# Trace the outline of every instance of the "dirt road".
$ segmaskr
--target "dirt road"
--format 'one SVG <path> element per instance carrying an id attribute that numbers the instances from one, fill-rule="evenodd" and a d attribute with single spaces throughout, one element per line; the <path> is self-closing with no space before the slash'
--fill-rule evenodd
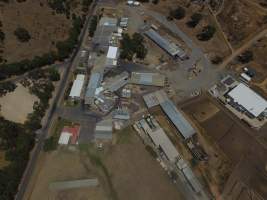
<path id="1" fill-rule="evenodd" d="M 232 53 L 231 56 L 230 56 L 223 61 L 224 62 L 220 64 L 219 68 L 225 68 L 233 59 L 239 55 L 244 51 L 246 50 L 254 43 L 258 40 L 265 36 L 267 33 L 267 29 L 266 29 L 262 31 L 257 34 L 252 38 L 249 40 L 239 48 Z"/>

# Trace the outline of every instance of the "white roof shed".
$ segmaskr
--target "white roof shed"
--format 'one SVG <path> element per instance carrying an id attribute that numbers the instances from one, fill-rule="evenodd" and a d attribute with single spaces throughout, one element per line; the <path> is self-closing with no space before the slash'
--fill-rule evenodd
<path id="1" fill-rule="evenodd" d="M 107 58 L 112 59 L 117 59 L 118 51 L 118 47 L 109 46 L 108 53 L 107 54 Z"/>
<path id="2" fill-rule="evenodd" d="M 84 83 L 85 75 L 81 74 L 78 74 L 75 81 L 74 82 L 72 86 L 71 91 L 69 96 L 73 98 L 78 97 L 80 97 L 82 89 Z"/>
<path id="3" fill-rule="evenodd" d="M 234 102 L 237 103 L 242 106 L 249 112 L 256 117 L 258 117 L 261 113 L 267 109 L 267 101 L 260 96 L 255 92 L 244 84 L 242 83 L 241 83 L 238 85 L 227 94 L 232 98 L 233 98 Z"/>

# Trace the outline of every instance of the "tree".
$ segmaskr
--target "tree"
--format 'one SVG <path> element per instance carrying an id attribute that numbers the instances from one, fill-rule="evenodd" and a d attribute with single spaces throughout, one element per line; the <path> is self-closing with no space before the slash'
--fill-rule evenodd
<path id="1" fill-rule="evenodd" d="M 197 26 L 198 24 L 202 19 L 202 15 L 199 13 L 195 13 L 191 16 L 191 20 L 186 23 L 188 27 L 193 28 Z"/>
<path id="2" fill-rule="evenodd" d="M 136 53 L 136 57 L 140 59 L 144 59 L 147 53 L 147 50 L 144 45 L 144 38 L 141 34 L 137 33 L 134 33 L 132 37 L 132 38 L 128 35 L 130 34 L 123 34 L 123 38 L 121 41 L 121 46 L 122 52 L 121 50 L 120 58 L 130 60 L 132 60 L 133 57 Z"/>
<path id="3" fill-rule="evenodd" d="M 31 36 L 28 31 L 24 28 L 18 27 L 14 32 L 15 35 L 20 42 L 28 42 L 31 38 Z"/>
<path id="4" fill-rule="evenodd" d="M 92 17 L 92 18 L 90 22 L 89 31 L 89 36 L 92 37 L 94 36 L 94 33 L 97 27 L 98 19 L 99 18 L 95 15 L 93 16 Z"/>
<path id="5" fill-rule="evenodd" d="M 242 63 L 243 64 L 245 64 L 253 60 L 253 52 L 248 50 L 244 52 L 238 56 L 238 61 Z"/>
<path id="6" fill-rule="evenodd" d="M 170 16 L 178 20 L 182 19 L 183 18 L 184 18 L 186 13 L 184 8 L 179 6 L 179 7 L 174 10 L 171 10 L 169 14 Z"/>
<path id="7" fill-rule="evenodd" d="M 205 26 L 202 30 L 202 32 L 197 35 L 198 40 L 203 41 L 207 41 L 211 39 L 215 33 L 216 32 L 216 28 L 214 26 L 208 25 L 209 26 Z"/>
<path id="8" fill-rule="evenodd" d="M 57 69 L 53 67 L 49 69 L 49 79 L 52 81 L 59 81 L 60 79 L 60 75 Z"/>
<path id="9" fill-rule="evenodd" d="M 1 29 L 0 31 L 0 42 L 3 42 L 5 38 L 5 34 Z"/>

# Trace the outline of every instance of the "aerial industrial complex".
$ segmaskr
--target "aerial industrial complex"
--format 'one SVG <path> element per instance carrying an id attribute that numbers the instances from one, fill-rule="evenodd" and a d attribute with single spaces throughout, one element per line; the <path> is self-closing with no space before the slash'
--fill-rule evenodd
<path id="1" fill-rule="evenodd" d="M 73 23 L 67 43 L 74 43 L 68 55 L 62 58 L 52 52 L 44 55 L 44 59 L 38 56 L 33 57 L 33 61 L 23 60 L 21 65 L 16 63 L 7 70 L 9 60 L 3 60 L 4 73 L 9 73 L 7 82 L 1 85 L 0 112 L 3 124 L 0 131 L 5 133 L 9 129 L 17 131 L 13 123 L 5 128 L 7 122 L 4 117 L 11 117 L 6 112 L 20 107 L 12 103 L 18 98 L 7 95 L 13 87 L 9 82 L 18 82 L 18 94 L 22 94 L 27 87 L 32 102 L 28 107 L 32 109 L 24 122 L 17 122 L 17 126 L 30 135 L 36 135 L 29 143 L 35 143 L 18 191 L 18 199 L 27 192 L 26 199 L 70 199 L 159 200 L 163 199 L 202 200 L 260 200 L 267 199 L 267 164 L 267 79 L 266 60 L 262 59 L 263 49 L 267 46 L 266 33 L 266 12 L 262 2 L 240 0 L 226 1 L 219 0 L 207 1 L 126 1 L 82 1 L 83 6 L 88 3 L 88 7 L 76 8 L 84 13 L 80 16 L 73 11 L 69 13 L 68 6 L 75 6 L 74 0 L 73 5 L 67 0 L 62 4 L 68 20 L 79 20 Z M 0 177 L 7 178 L 1 171 L 13 158 L 13 150 L 2 149 L 0 151 Z M 256 29 L 255 24 L 262 26 L 256 36 L 245 31 L 236 35 L 235 29 L 245 29 L 246 24 Z M 37 61 L 53 63 L 53 69 L 49 66 L 32 67 Z M 252 16 L 245 17 L 246 21 L 239 25 L 240 16 L 250 14 L 255 13 L 256 21 Z M 51 45 L 59 48 L 58 54 L 62 54 L 61 44 L 53 41 Z M 1 132 L 0 142 L 5 146 L 8 142 Z M 48 5 L 59 6 L 61 1 L 49 1 Z M 61 11 L 58 7 L 53 14 L 57 18 Z M 19 77 L 20 70 L 31 68 Z M 71 38 L 72 34 L 78 36 L 75 40 Z M 50 89 L 52 94 L 42 92 Z M 8 145 L 20 146 L 12 142 Z M 22 136 L 18 141 L 25 142 Z M 74 30 L 78 25 L 80 30 Z M 39 76 L 46 77 L 39 80 Z M 42 86 L 49 80 L 49 84 Z M 35 131 L 28 131 L 29 127 Z"/>

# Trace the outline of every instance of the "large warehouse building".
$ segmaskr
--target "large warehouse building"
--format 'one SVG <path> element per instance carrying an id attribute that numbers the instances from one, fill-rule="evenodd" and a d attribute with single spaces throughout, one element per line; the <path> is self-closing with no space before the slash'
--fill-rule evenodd
<path id="1" fill-rule="evenodd" d="M 250 113 L 252 115 L 255 117 L 259 117 L 267 108 L 267 101 L 260 96 L 251 89 L 244 84 L 242 83 L 241 83 L 238 85 L 228 93 L 228 96 L 233 100 L 234 104 L 237 104 L 237 106 L 240 106 Z"/>
<path id="2" fill-rule="evenodd" d="M 180 132 L 184 139 L 188 139 L 193 136 L 196 132 L 195 130 L 188 121 L 183 115 L 176 107 L 173 103 L 167 96 L 167 94 L 162 90 L 160 90 L 143 96 L 143 98 L 148 108 L 154 107 L 155 106 L 160 105 L 162 109 L 177 129 Z"/>
<path id="3" fill-rule="evenodd" d="M 154 42 L 161 48 L 167 52 L 167 53 L 173 57 L 178 57 L 182 59 L 185 59 L 187 56 L 184 50 L 174 43 L 169 41 L 161 36 L 160 34 L 152 29 L 149 29 L 149 30 L 145 32 L 145 35 L 151 39 Z"/>

